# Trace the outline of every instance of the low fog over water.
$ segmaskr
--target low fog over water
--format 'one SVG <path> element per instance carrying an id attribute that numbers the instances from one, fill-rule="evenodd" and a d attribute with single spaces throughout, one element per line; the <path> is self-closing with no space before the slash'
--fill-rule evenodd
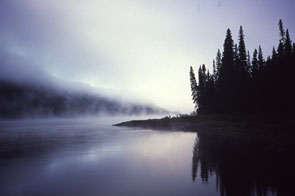
<path id="1" fill-rule="evenodd" d="M 103 92 L 99 94 L 99 89 L 95 89 L 81 83 L 71 83 L 50 75 L 45 71 L 33 63 L 23 57 L 11 54 L 0 50 L 0 118 L 27 118 L 50 117 L 54 116 L 67 117 L 97 115 L 128 115 L 151 114 L 162 114 L 167 113 L 167 111 L 151 104 L 146 104 L 130 100 L 122 100 L 119 96 L 107 97 Z"/>
<path id="2" fill-rule="evenodd" d="M 39 195 L 116 195 L 166 195 L 170 193 L 176 195 L 185 195 L 183 191 L 187 189 L 189 191 L 197 190 L 199 185 L 191 181 L 191 166 L 192 148 L 196 135 L 195 133 L 160 132 L 149 130 L 143 130 L 114 127 L 105 124 L 106 120 L 81 119 L 69 120 L 43 120 L 12 121 L 0 122 L 1 131 L 0 152 L 0 170 L 1 174 L 0 183 L 0 195 L 28 195 L 32 196 Z M 178 155 L 174 156 L 176 151 Z"/>

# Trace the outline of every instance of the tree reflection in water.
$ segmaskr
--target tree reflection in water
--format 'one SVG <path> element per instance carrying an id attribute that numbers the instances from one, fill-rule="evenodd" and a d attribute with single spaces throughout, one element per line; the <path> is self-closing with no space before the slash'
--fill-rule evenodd
<path id="1" fill-rule="evenodd" d="M 288 196 L 295 195 L 295 191 L 293 187 L 295 172 L 294 173 L 295 160 L 293 159 L 294 153 L 293 147 L 285 149 L 279 148 L 280 144 L 255 142 L 241 138 L 222 138 L 218 136 L 199 134 L 194 143 L 192 162 L 192 180 L 195 181 L 199 176 L 204 183 L 208 183 L 212 175 L 216 175 L 216 187 L 221 196 L 225 195 L 229 196 L 246 195 L 255 195 L 259 196 L 274 195 L 279 195 Z"/>

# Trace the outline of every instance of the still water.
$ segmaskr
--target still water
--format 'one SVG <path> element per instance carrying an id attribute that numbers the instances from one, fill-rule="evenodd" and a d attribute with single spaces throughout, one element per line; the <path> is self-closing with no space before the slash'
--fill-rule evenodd
<path id="1" fill-rule="evenodd" d="M 223 147 L 212 140 L 201 139 L 194 132 L 159 131 L 144 129 L 115 127 L 110 124 L 118 121 L 107 121 L 99 119 L 69 119 L 65 120 L 44 120 L 6 121 L 0 122 L 0 196 L 15 196 L 22 195 L 29 196 L 76 195 L 95 196 L 99 195 L 106 196 L 126 195 L 130 196 L 145 195 L 174 196 L 199 195 L 203 196 L 228 195 L 265 195 L 277 195 L 281 185 L 280 180 L 272 181 L 272 176 L 285 178 L 284 175 L 280 176 L 273 170 L 273 174 L 267 175 L 270 170 L 279 169 L 271 166 L 266 167 L 262 174 L 256 172 L 255 162 L 260 160 L 255 155 L 248 157 L 243 155 L 243 160 L 229 164 L 231 159 L 240 159 L 239 155 L 227 154 L 229 147 Z M 293 195 L 292 191 L 283 187 L 281 195 Z"/>

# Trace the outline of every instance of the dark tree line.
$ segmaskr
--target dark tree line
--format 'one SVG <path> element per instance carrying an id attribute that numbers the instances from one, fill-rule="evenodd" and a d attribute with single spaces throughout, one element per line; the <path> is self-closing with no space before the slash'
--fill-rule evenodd
<path id="1" fill-rule="evenodd" d="M 231 30 L 227 28 L 226 37 L 223 46 L 223 53 L 218 48 L 216 59 L 213 60 L 213 73 L 210 73 L 204 64 L 199 67 L 198 72 L 198 82 L 197 82 L 193 68 L 190 68 L 190 74 L 192 97 L 196 109 L 198 113 L 264 113 L 279 112 L 290 113 L 295 110 L 295 94 L 294 90 L 295 78 L 295 44 L 291 41 L 288 29 L 285 31 L 281 19 L 279 25 L 280 40 L 276 49 L 274 48 L 271 56 L 264 58 L 261 46 L 255 49 L 251 58 L 250 52 L 246 50 L 243 28 L 240 25 L 238 44 L 235 44 L 232 38 Z"/>
<path id="2" fill-rule="evenodd" d="M 123 115 L 153 114 L 168 113 L 165 110 L 155 107 L 142 104 L 126 103 L 121 102 L 94 94 L 88 93 L 79 93 L 62 90 L 58 90 L 50 87 L 24 83 L 20 84 L 15 82 L 4 80 L 0 78 L 0 119 L 4 119 L 42 117 L 51 117 L 55 116 L 64 117 L 73 117 L 78 116 L 106 114 L 109 115 Z"/>

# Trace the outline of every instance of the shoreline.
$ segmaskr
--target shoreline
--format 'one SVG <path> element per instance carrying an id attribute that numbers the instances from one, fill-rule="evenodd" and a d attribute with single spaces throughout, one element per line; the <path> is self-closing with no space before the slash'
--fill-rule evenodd
<path id="1" fill-rule="evenodd" d="M 275 144 L 286 150 L 287 148 L 295 149 L 295 125 L 294 116 L 280 115 L 244 115 L 238 114 L 236 115 L 201 115 L 185 117 L 177 117 L 166 119 L 158 119 L 136 120 L 118 123 L 113 125 L 114 126 L 132 127 L 135 128 L 151 129 L 163 131 L 175 131 L 196 132 L 201 137 L 211 137 L 223 140 L 239 140 L 249 142 L 257 142 L 265 144 Z"/>

